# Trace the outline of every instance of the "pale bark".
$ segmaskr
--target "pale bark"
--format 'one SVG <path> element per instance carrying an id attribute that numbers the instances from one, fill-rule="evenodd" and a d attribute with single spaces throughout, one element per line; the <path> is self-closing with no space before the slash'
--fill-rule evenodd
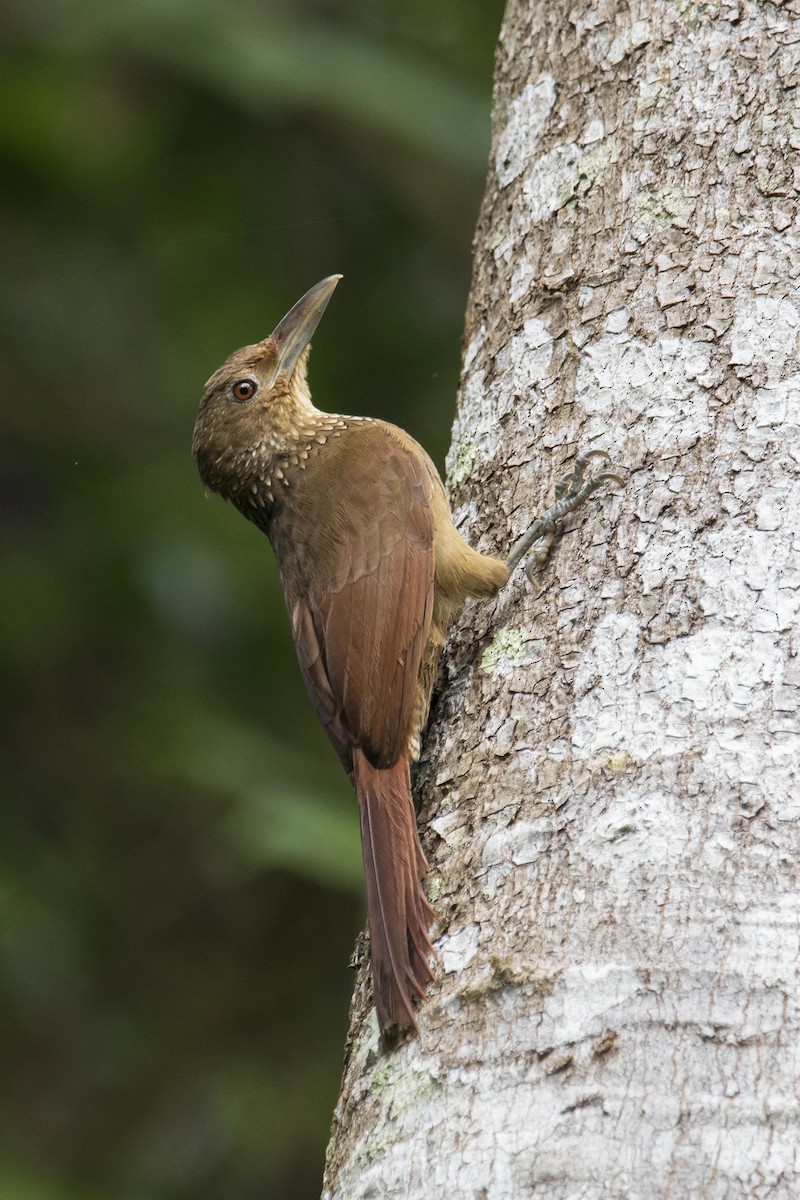
<path id="1" fill-rule="evenodd" d="M 420 1036 L 388 1054 L 380 1050 L 361 981 L 326 1176 L 326 1200 L 546 1197 L 550 1200 L 770 1197 L 792 1200 L 800 1194 L 800 915 L 798 906 L 800 519 L 800 241 L 797 215 L 800 21 L 790 5 L 510 1 L 498 52 L 493 153 L 480 224 L 450 478 L 459 525 L 482 550 L 501 553 L 545 504 L 574 451 L 596 437 L 630 479 L 624 494 L 598 493 L 575 518 L 533 588 L 520 571 L 495 605 L 469 605 L 448 646 L 444 686 L 428 734 L 419 787 L 431 898 L 442 920 L 440 978 L 420 1012 Z"/>

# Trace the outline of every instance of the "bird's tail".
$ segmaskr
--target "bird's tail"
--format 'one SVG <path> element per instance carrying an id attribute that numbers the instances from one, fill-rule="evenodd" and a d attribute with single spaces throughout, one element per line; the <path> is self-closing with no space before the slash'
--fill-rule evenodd
<path id="1" fill-rule="evenodd" d="M 392 1025 L 417 1029 L 412 1000 L 424 997 L 425 986 L 434 978 L 429 962 L 434 953 L 428 930 L 436 917 L 420 885 L 427 866 L 419 841 L 411 792 L 408 760 L 404 757 L 388 769 L 380 770 L 372 766 L 359 750 L 354 755 L 354 780 L 359 801 L 374 993 L 379 1024 L 382 1032 Z"/>

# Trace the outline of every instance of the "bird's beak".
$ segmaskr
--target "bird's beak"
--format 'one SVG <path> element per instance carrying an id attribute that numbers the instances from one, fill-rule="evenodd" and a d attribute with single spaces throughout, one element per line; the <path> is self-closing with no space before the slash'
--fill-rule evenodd
<path id="1" fill-rule="evenodd" d="M 309 290 L 287 313 L 272 332 L 271 337 L 278 345 L 278 359 L 274 377 L 283 374 L 290 378 L 299 357 L 311 339 L 334 291 L 342 275 L 336 274 L 325 278 Z"/>

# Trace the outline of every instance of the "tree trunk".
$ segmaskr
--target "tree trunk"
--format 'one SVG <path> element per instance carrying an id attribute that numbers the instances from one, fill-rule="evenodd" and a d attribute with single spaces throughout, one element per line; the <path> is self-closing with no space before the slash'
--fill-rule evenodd
<path id="1" fill-rule="evenodd" d="M 574 518 L 532 587 L 519 570 L 494 605 L 469 605 L 451 639 L 418 782 L 431 899 L 441 919 L 439 977 L 419 1015 L 420 1036 L 389 1053 L 381 1050 L 361 979 L 327 1166 L 325 1200 L 469 1200 L 796 1197 L 800 1194 L 799 824 L 800 406 L 797 175 L 800 22 L 790 4 L 725 1 L 712 5 L 510 0 L 498 50 L 493 152 L 477 240 L 461 394 L 449 469 L 458 524 L 481 550 L 501 554 L 551 496 L 577 448 L 606 448 L 630 480 L 624 493 L 598 492 Z"/>

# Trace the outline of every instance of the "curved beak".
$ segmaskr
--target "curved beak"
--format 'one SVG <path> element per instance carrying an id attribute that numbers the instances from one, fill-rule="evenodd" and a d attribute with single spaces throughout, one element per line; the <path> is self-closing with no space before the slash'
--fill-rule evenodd
<path id="1" fill-rule="evenodd" d="M 270 336 L 278 343 L 278 358 L 275 375 L 284 374 L 290 378 L 299 357 L 308 344 L 315 331 L 333 293 L 342 276 L 337 274 L 325 278 L 305 293 L 281 320 Z"/>

